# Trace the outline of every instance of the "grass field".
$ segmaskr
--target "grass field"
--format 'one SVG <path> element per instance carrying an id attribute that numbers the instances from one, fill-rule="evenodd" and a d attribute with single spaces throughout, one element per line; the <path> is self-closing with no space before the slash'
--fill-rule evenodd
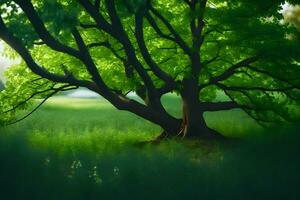
<path id="1" fill-rule="evenodd" d="M 55 97 L 29 118 L 15 125 L 0 129 L 0 176 L 1 180 L 0 199 L 41 199 L 45 200 L 84 199 L 126 200 L 163 199 L 275 199 L 300 199 L 300 194 L 297 189 L 300 185 L 299 161 L 300 143 L 297 129 L 286 130 L 264 130 L 253 121 L 245 114 L 238 110 L 205 114 L 208 125 L 231 137 L 248 139 L 244 140 L 234 140 L 225 142 L 211 141 L 184 141 L 180 139 L 165 141 L 159 144 L 146 144 L 142 142 L 150 140 L 161 132 L 160 128 L 129 113 L 118 111 L 102 99 L 69 99 L 62 97 Z M 176 116 L 180 115 L 180 103 L 175 96 L 164 97 L 164 104 L 171 113 Z"/>

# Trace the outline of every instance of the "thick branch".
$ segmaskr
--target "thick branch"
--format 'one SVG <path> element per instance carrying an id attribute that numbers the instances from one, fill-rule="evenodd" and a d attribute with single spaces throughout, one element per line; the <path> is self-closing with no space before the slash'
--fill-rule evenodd
<path id="1" fill-rule="evenodd" d="M 34 73 L 42 77 L 54 82 L 68 83 L 72 85 L 82 86 L 86 86 L 90 83 L 88 81 L 78 80 L 74 77 L 65 75 L 65 76 L 52 73 L 48 71 L 44 68 L 38 65 L 34 60 L 27 49 L 24 46 L 21 41 L 17 38 L 11 33 L 10 32 L 5 25 L 1 17 L 0 18 L 0 38 L 2 39 L 10 46 L 21 56 L 33 73 Z"/>
<path id="2" fill-rule="evenodd" d="M 204 36 L 202 36 L 202 32 L 205 25 L 204 20 L 204 14 L 207 2 L 207 0 L 195 1 L 197 0 L 192 0 L 190 6 L 192 12 L 194 12 L 196 17 L 194 17 L 191 21 L 190 25 L 193 39 L 193 50 L 199 53 L 200 48 L 204 40 Z M 196 10 L 196 7 L 199 7 L 199 10 Z M 199 6 L 196 5 L 199 4 Z M 198 13 L 195 13 L 196 12 Z"/>
<path id="3" fill-rule="evenodd" d="M 163 22 L 163 23 L 174 37 L 174 41 L 178 44 L 187 55 L 191 55 L 191 51 L 189 47 L 179 34 L 177 32 L 167 19 L 162 15 L 151 5 L 150 6 L 150 11 Z"/>
<path id="4" fill-rule="evenodd" d="M 80 58 L 85 65 L 87 70 L 92 77 L 92 79 L 96 84 L 100 90 L 101 91 L 101 95 L 106 96 L 111 94 L 110 89 L 107 87 L 99 73 L 97 68 L 92 59 L 89 53 L 88 48 L 85 44 L 78 30 L 76 29 L 75 28 L 72 32 L 73 35 L 76 41 L 78 47 L 81 54 L 81 56 Z"/>
<path id="5" fill-rule="evenodd" d="M 105 19 L 99 12 L 99 9 L 96 9 L 94 5 L 89 1 L 85 0 L 78 0 L 78 1 L 91 16 L 95 21 L 97 26 L 104 31 L 113 35 L 113 36 L 117 33 L 113 28 Z"/>
<path id="6" fill-rule="evenodd" d="M 258 60 L 258 57 L 254 56 L 243 60 L 239 62 L 238 63 L 233 65 L 224 71 L 221 75 L 214 77 L 211 78 L 207 84 L 204 84 L 200 86 L 200 90 L 208 86 L 209 85 L 217 84 L 218 82 L 223 81 L 231 77 L 236 71 L 236 70 L 240 68 L 248 65 Z"/>
<path id="7" fill-rule="evenodd" d="M 200 103 L 200 107 L 205 111 L 216 111 L 227 110 L 239 108 L 243 107 L 243 106 L 238 104 L 235 102 L 202 102 L 204 103 Z"/>
<path id="8" fill-rule="evenodd" d="M 103 41 L 105 42 L 97 42 L 91 43 L 87 45 L 88 48 L 101 47 L 109 47 L 110 45 L 111 44 L 107 41 Z"/>
<path id="9" fill-rule="evenodd" d="M 93 28 L 98 29 L 98 26 L 95 24 L 86 24 L 80 23 L 80 27 L 84 28 L 85 29 L 92 29 Z"/>
<path id="10" fill-rule="evenodd" d="M 29 0 L 19 0 L 17 1 L 16 1 L 21 8 L 24 12 L 33 26 L 36 32 L 45 44 L 51 48 L 57 51 L 61 52 L 66 53 L 73 56 L 78 58 L 80 53 L 76 50 L 61 43 L 52 36 L 51 35 L 46 28 L 44 24 L 38 15 L 33 6 L 30 2 Z"/>
<path id="11" fill-rule="evenodd" d="M 155 95 L 155 88 L 150 76 L 148 75 L 146 70 L 144 69 L 142 65 L 138 60 L 135 53 L 135 50 L 132 45 L 128 37 L 123 28 L 119 18 L 116 13 L 114 0 L 106 0 L 105 2 L 109 16 L 110 16 L 112 23 L 112 25 L 108 23 L 105 19 L 94 7 L 89 1 L 79 0 L 80 4 L 82 5 L 95 21 L 98 27 L 112 36 L 122 44 L 124 48 L 128 61 L 135 69 L 144 82 L 146 87 L 147 87 L 149 93 L 150 99 L 153 99 Z"/>
<path id="12" fill-rule="evenodd" d="M 95 0 L 95 8 L 98 9 L 100 8 L 101 0 Z"/>
<path id="13" fill-rule="evenodd" d="M 175 38 L 170 36 L 170 35 L 163 33 L 163 32 L 159 27 L 154 18 L 147 12 L 145 16 L 149 23 L 155 31 L 160 37 L 171 41 L 176 43 L 176 42 Z"/>
<path id="14" fill-rule="evenodd" d="M 135 18 L 136 23 L 135 28 L 135 36 L 142 55 L 144 59 L 155 75 L 166 82 L 170 83 L 174 83 L 174 79 L 168 74 L 162 70 L 161 69 L 158 65 L 152 58 L 147 48 L 144 40 L 143 23 L 143 13 L 138 13 Z"/>
<path id="15" fill-rule="evenodd" d="M 125 31 L 115 9 L 115 1 L 113 0 L 105 0 L 105 3 L 114 28 L 117 32 L 114 36 L 123 46 L 127 57 L 129 62 L 135 69 L 143 81 L 147 89 L 148 93 L 149 100 L 151 105 L 162 108 L 161 104 L 158 99 L 158 94 L 153 82 L 151 78 L 147 72 L 137 58 L 134 47 L 133 46 L 129 38 L 129 37 Z"/>

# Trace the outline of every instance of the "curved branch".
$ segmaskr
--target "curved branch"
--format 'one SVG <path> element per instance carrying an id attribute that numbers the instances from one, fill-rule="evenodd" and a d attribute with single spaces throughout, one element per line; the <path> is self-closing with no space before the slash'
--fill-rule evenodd
<path id="1" fill-rule="evenodd" d="M 156 107 L 158 107 L 162 108 L 161 104 L 158 100 L 158 94 L 153 82 L 153 81 L 147 71 L 138 59 L 134 48 L 130 40 L 128 35 L 125 31 L 119 18 L 116 11 L 115 0 L 105 0 L 105 2 L 107 9 L 109 15 L 112 22 L 112 25 L 114 29 L 117 33 L 113 35 L 123 46 L 129 63 L 133 66 L 143 81 L 147 89 L 147 91 L 150 103 Z"/>
<path id="2" fill-rule="evenodd" d="M 98 26 L 95 24 L 86 24 L 80 23 L 80 27 L 84 28 L 85 29 L 92 29 L 93 28 L 98 29 Z"/>
<path id="3" fill-rule="evenodd" d="M 200 103 L 200 107 L 205 111 L 216 111 L 227 110 L 239 108 L 243 107 L 235 102 L 231 101 L 232 102 L 204 102 Z"/>
<path id="4" fill-rule="evenodd" d="M 90 1 L 84 0 L 78 0 L 79 4 L 81 4 L 85 10 L 89 13 L 94 20 L 95 20 L 97 27 L 103 30 L 108 33 L 113 34 L 111 35 L 115 35 L 118 33 L 113 29 L 112 25 L 107 22 L 104 17 L 100 14 L 99 9 L 95 8 L 95 7 Z"/>
<path id="5" fill-rule="evenodd" d="M 218 82 L 223 81 L 227 79 L 232 76 L 235 72 L 236 69 L 246 66 L 258 60 L 258 57 L 254 56 L 243 60 L 239 62 L 238 63 L 233 65 L 226 70 L 220 75 L 212 78 L 210 79 L 209 84 L 214 84 Z"/>
<path id="6" fill-rule="evenodd" d="M 261 119 L 252 115 L 249 110 L 252 110 L 250 109 L 244 109 L 242 108 L 245 113 L 251 118 L 255 120 L 257 123 L 263 127 L 264 127 L 264 124 L 262 123 L 275 123 L 275 121 L 270 121 Z M 232 102 L 234 102 L 238 104 L 235 100 L 228 92 L 229 91 L 224 90 L 224 93 L 229 97 Z"/>
<path id="7" fill-rule="evenodd" d="M 51 97 L 61 91 L 66 91 L 76 89 L 79 87 L 64 89 L 62 89 L 69 86 L 63 86 L 61 87 L 56 89 L 55 88 L 53 92 L 48 95 L 47 96 L 43 101 L 36 106 L 33 110 L 21 118 L 13 122 L 11 122 L 5 125 L 12 125 L 17 123 L 27 118 L 31 115 L 37 110 Z"/>
<path id="8" fill-rule="evenodd" d="M 239 108 L 245 111 L 248 115 L 259 123 L 261 122 L 274 123 L 278 122 L 278 121 L 274 119 L 274 120 L 261 119 L 261 118 L 253 116 L 249 111 L 255 111 L 256 113 L 265 112 L 271 112 L 281 119 L 280 121 L 294 122 L 298 121 L 296 120 L 291 118 L 282 113 L 279 112 L 276 108 L 277 107 L 263 106 L 257 106 L 258 103 L 254 101 L 252 97 L 248 94 L 247 95 L 247 91 L 237 91 L 239 92 L 246 96 L 253 106 L 245 105 L 239 105 L 234 99 L 228 92 L 228 90 L 224 90 L 225 94 L 232 100 L 232 102 L 240 106 L 239 107 Z M 262 92 L 269 98 L 272 98 L 264 91 Z"/>
<path id="9" fill-rule="evenodd" d="M 110 91 L 106 84 L 104 82 L 101 76 L 100 75 L 98 70 L 94 62 L 89 53 L 88 48 L 85 44 L 78 30 L 76 28 L 72 30 L 73 37 L 74 37 L 78 47 L 81 54 L 81 58 L 82 62 L 85 64 L 87 70 L 92 77 L 92 79 L 96 84 L 100 90 L 101 91 L 101 95 L 106 96 L 111 93 L 110 92 Z"/>
<path id="10" fill-rule="evenodd" d="M 256 67 L 249 65 L 246 67 L 251 70 L 259 73 L 264 74 L 280 81 L 288 84 L 292 86 L 297 89 L 300 89 L 300 86 L 293 83 L 289 80 L 285 79 L 275 75 L 268 71 L 259 69 Z"/>
<path id="11" fill-rule="evenodd" d="M 151 78 L 147 72 L 139 61 L 136 56 L 135 50 L 123 27 L 119 18 L 117 15 L 115 8 L 115 4 L 114 0 L 106 0 L 105 2 L 108 14 L 113 24 L 109 24 L 105 19 L 94 7 L 89 1 L 79 0 L 79 3 L 82 5 L 95 21 L 98 27 L 112 36 L 122 44 L 124 48 L 128 61 L 135 69 L 141 78 L 144 82 L 149 94 L 150 99 L 156 98 L 156 90 L 153 82 Z"/>
<path id="12" fill-rule="evenodd" d="M 32 72 L 42 77 L 54 82 L 68 83 L 72 85 L 84 86 L 85 87 L 91 83 L 88 81 L 81 80 L 77 80 L 75 77 L 71 76 L 55 74 L 48 71 L 44 68 L 36 63 L 29 52 L 19 39 L 12 34 L 7 28 L 4 23 L 1 17 L 0 18 L 0 38 L 2 39 L 20 55 Z"/>
<path id="13" fill-rule="evenodd" d="M 184 40 L 182 38 L 177 32 L 167 19 L 161 14 L 151 5 L 150 4 L 149 8 L 152 13 L 159 19 L 160 19 L 170 32 L 174 37 L 174 41 L 180 46 L 187 55 L 191 55 L 191 50 Z"/>
<path id="14" fill-rule="evenodd" d="M 159 27 L 154 18 L 147 12 L 145 15 L 146 18 L 149 23 L 155 31 L 160 37 L 171 41 L 176 43 L 176 42 L 175 38 L 170 36 L 170 35 L 163 33 L 161 29 Z"/>
<path id="15" fill-rule="evenodd" d="M 216 55 L 210 59 L 203 62 L 203 65 L 208 65 L 216 61 L 217 61 L 220 56 L 221 48 L 219 45 L 218 48 Z"/>
<path id="16" fill-rule="evenodd" d="M 38 15 L 34 8 L 32 4 L 29 0 L 19 0 L 15 2 L 21 7 L 21 8 L 24 12 L 33 26 L 36 32 L 45 44 L 51 48 L 57 51 L 65 53 L 69 55 L 71 55 L 77 58 L 80 56 L 78 51 L 61 43 L 50 34 L 46 28 L 43 22 Z"/>
<path id="17" fill-rule="evenodd" d="M 27 98 L 23 101 L 14 106 L 10 109 L 3 112 L 1 113 L 4 114 L 5 114 L 14 110 L 28 102 L 30 100 L 37 95 L 47 92 L 52 91 L 54 88 L 54 86 L 50 88 L 42 91 L 38 91 L 32 94 Z"/>
<path id="18" fill-rule="evenodd" d="M 170 83 L 174 83 L 174 79 L 168 74 L 159 67 L 157 63 L 153 60 L 146 46 L 144 38 L 143 23 L 143 15 L 145 15 L 141 12 L 139 12 L 135 17 L 135 36 L 142 55 L 144 59 L 155 75 L 166 82 Z"/>

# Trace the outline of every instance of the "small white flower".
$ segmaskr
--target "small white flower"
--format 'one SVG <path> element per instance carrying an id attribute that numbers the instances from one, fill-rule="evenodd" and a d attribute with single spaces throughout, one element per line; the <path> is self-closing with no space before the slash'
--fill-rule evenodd
<path id="1" fill-rule="evenodd" d="M 114 167 L 113 171 L 114 175 L 118 176 L 119 175 L 119 171 L 120 171 L 118 167 Z"/>

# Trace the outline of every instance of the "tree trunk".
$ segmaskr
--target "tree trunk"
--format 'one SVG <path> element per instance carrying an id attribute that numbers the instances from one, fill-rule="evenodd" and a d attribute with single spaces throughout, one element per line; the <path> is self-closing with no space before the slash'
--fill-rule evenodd
<path id="1" fill-rule="evenodd" d="M 187 137 L 210 138 L 223 138 L 220 134 L 213 130 L 208 127 L 207 126 L 203 116 L 205 108 L 201 108 L 201 104 L 198 95 L 198 85 L 197 81 L 192 80 L 184 81 L 184 87 L 181 94 L 182 100 L 182 119 L 178 119 L 172 116 L 165 110 L 160 101 L 160 99 L 154 102 L 148 102 L 146 97 L 144 100 L 147 105 L 143 105 L 133 100 L 126 100 L 125 107 L 122 100 L 121 103 L 119 98 L 115 99 L 115 98 L 109 100 L 119 109 L 122 110 L 126 110 L 131 112 L 153 123 L 159 125 L 163 129 L 163 133 L 156 140 L 160 140 L 164 138 L 175 137 Z M 144 95 L 138 94 L 142 97 Z"/>
<path id="2" fill-rule="evenodd" d="M 183 106 L 182 110 L 183 116 L 182 127 L 181 134 L 185 137 L 193 137 L 206 138 L 211 139 L 209 138 L 214 138 L 218 139 L 219 138 L 223 138 L 223 136 L 214 130 L 208 127 L 205 121 L 204 116 L 203 117 L 204 113 L 197 105 L 190 104 L 186 101 L 183 101 Z"/>
<path id="3" fill-rule="evenodd" d="M 188 101 L 183 100 L 182 111 L 183 119 L 181 120 L 165 119 L 161 126 L 164 130 L 162 134 L 158 136 L 157 140 L 160 140 L 165 138 L 176 137 L 198 138 L 211 139 L 220 139 L 224 138 L 223 136 L 214 130 L 208 127 L 206 123 L 203 115 L 204 113 L 197 105 L 189 104 Z"/>
<path id="4" fill-rule="evenodd" d="M 201 108 L 200 104 L 198 88 L 198 81 L 195 79 L 191 78 L 191 79 L 184 80 L 183 85 L 183 89 L 181 94 L 182 98 L 182 119 L 183 117 L 182 124 L 180 134 L 184 137 L 191 137 L 212 138 L 223 138 L 223 136 L 215 131 L 209 128 L 206 123 L 204 117 L 204 112 L 203 108 Z"/>

